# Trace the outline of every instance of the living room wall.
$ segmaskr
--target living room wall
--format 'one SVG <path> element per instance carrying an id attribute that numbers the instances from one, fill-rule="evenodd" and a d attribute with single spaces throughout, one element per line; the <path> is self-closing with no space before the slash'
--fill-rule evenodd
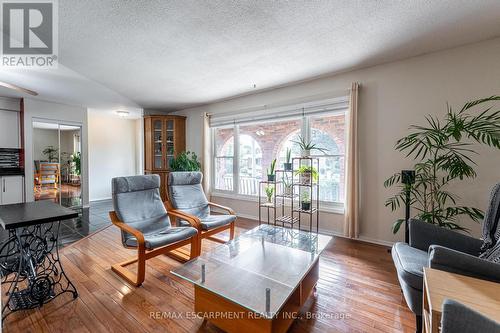
<path id="1" fill-rule="evenodd" d="M 137 175 L 142 173 L 142 166 L 141 162 L 143 158 L 142 141 L 141 120 L 137 119 L 121 118 L 116 115 L 106 113 L 101 110 L 95 110 L 89 109 L 88 115 L 89 133 L 89 175 L 90 201 L 104 200 L 111 198 L 111 181 L 112 177 Z"/>
<path id="2" fill-rule="evenodd" d="M 407 133 L 410 124 L 423 124 L 426 114 L 444 115 L 447 102 L 457 109 L 467 101 L 500 93 L 500 67 L 497 62 L 500 51 L 500 38 L 428 54 L 399 61 L 324 77 L 276 89 L 175 112 L 187 116 L 187 148 L 201 154 L 202 148 L 201 136 L 204 112 L 215 113 L 229 112 L 265 104 L 281 103 L 319 94 L 345 94 L 351 83 L 356 81 L 361 84 L 359 110 L 360 169 L 361 186 L 360 239 L 387 244 L 403 239 L 403 234 L 392 235 L 391 228 L 393 221 L 405 213 L 394 214 L 383 205 L 391 191 L 383 187 L 384 180 L 392 173 L 412 166 L 411 162 L 393 149 L 396 140 Z M 479 146 L 477 161 L 478 179 L 462 183 L 453 190 L 462 197 L 462 203 L 486 209 L 490 189 L 500 178 L 498 167 L 500 163 L 500 152 Z M 213 201 L 233 207 L 240 214 L 248 217 L 257 216 L 256 203 L 217 196 L 212 196 Z M 320 225 L 323 230 L 332 233 L 342 233 L 342 215 L 337 213 L 322 213 Z M 464 220 L 462 224 L 471 229 L 471 233 L 477 237 L 480 233 L 480 225 Z"/>

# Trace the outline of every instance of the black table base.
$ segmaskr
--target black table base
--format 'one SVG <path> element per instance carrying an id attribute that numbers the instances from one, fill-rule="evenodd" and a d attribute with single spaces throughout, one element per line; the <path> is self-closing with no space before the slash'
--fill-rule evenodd
<path id="1" fill-rule="evenodd" d="M 77 290 L 65 273 L 59 260 L 58 241 L 60 222 L 53 222 L 44 224 L 21 227 L 9 230 L 9 238 L 0 246 L 0 271 L 2 278 L 2 286 L 8 286 L 7 297 L 2 310 L 2 320 L 15 311 L 37 308 L 64 293 L 71 293 L 74 299 L 78 297 Z"/>

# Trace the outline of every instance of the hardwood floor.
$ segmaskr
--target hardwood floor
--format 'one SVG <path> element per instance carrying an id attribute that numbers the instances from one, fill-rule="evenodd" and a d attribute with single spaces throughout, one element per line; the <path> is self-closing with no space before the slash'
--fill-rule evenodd
<path id="1" fill-rule="evenodd" d="M 4 324 L 4 332 L 218 332 L 222 332 L 211 324 L 204 324 L 202 320 L 192 316 L 194 289 L 191 284 L 174 276 L 169 271 L 181 264 L 163 255 L 147 261 L 146 280 L 142 287 L 134 288 L 127 284 L 111 271 L 110 266 L 133 256 L 134 252 L 121 247 L 119 231 L 114 225 L 61 249 L 62 264 L 79 291 L 79 298 L 73 301 L 69 294 L 61 296 L 39 309 L 15 313 L 9 316 Z M 295 321 L 288 332 L 415 332 L 414 316 L 404 302 L 390 255 L 385 247 L 335 237 L 320 257 L 320 275 L 316 296 L 311 296 L 303 309 L 302 317 Z M 237 234 L 255 226 L 255 221 L 239 219 Z M 204 250 L 218 244 L 208 241 L 204 241 Z"/>

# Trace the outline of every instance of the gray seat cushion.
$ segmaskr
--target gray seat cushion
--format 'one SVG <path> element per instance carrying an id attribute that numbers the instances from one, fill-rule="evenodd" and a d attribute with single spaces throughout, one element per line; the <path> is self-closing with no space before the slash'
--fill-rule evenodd
<path id="1" fill-rule="evenodd" d="M 201 220 L 202 229 L 205 230 L 210 230 L 221 226 L 230 224 L 231 222 L 235 221 L 236 217 L 235 215 L 209 215 L 207 216 Z"/>
<path id="2" fill-rule="evenodd" d="M 203 191 L 202 184 L 202 172 L 170 172 L 168 178 L 168 182 L 169 200 L 174 208 L 202 219 L 210 215 L 210 211 L 207 199 Z"/>
<path id="3" fill-rule="evenodd" d="M 427 252 L 411 247 L 405 243 L 396 243 L 393 247 L 391 253 L 398 273 L 398 277 L 411 287 L 419 290 L 423 290 L 423 267 L 428 267 L 428 256 Z"/>
<path id="4" fill-rule="evenodd" d="M 160 179 L 158 175 L 140 175 L 142 176 L 120 177 L 112 178 L 112 192 L 114 209 L 117 215 L 120 220 L 143 233 L 145 235 L 146 247 L 150 249 L 189 238 L 196 232 L 196 228 L 184 228 L 187 230 L 173 230 L 166 210 L 159 193 Z M 137 246 L 137 240 L 131 234 L 122 231 L 122 243 L 126 246 Z"/>
<path id="5" fill-rule="evenodd" d="M 457 332 L 464 333 L 475 333 L 479 332 L 500 333 L 500 324 L 473 310 L 460 303 L 450 299 L 444 299 L 442 310 L 441 333 L 453 333 Z"/>
<path id="6" fill-rule="evenodd" d="M 194 227 L 172 227 L 167 229 L 159 230 L 155 231 L 144 235 L 145 241 L 145 245 L 146 249 L 153 249 L 184 240 L 196 235 L 197 231 Z M 137 246 L 137 242 L 136 238 L 132 236 L 127 238 L 126 243 L 127 246 L 135 247 Z"/>

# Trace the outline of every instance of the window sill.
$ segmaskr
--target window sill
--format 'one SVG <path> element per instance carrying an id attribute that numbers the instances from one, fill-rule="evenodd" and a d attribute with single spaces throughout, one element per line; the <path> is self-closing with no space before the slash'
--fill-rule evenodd
<path id="1" fill-rule="evenodd" d="M 217 197 L 235 200 L 238 200 L 258 203 L 258 197 L 232 193 L 226 192 L 217 191 L 215 192 L 211 192 L 210 195 L 212 197 Z M 320 202 L 320 212 L 330 213 L 335 214 L 344 215 L 344 203 L 324 203 Z M 287 207 L 290 205 L 286 205 Z"/>

